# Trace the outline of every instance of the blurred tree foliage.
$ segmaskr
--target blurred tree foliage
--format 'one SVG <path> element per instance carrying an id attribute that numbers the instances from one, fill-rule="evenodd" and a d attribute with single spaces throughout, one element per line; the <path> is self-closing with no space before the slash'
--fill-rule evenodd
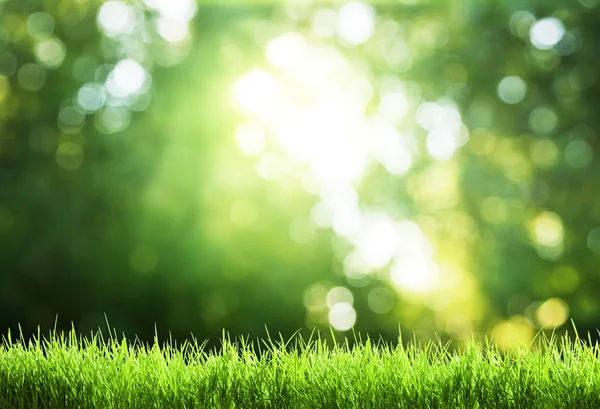
<path id="1" fill-rule="evenodd" d="M 22 324 L 25 332 L 52 327 L 57 313 L 60 327 L 88 331 L 104 325 L 104 313 L 118 330 L 150 341 L 156 322 L 159 334 L 183 338 L 192 333 L 215 340 L 225 328 L 235 334 L 262 335 L 265 327 L 288 336 L 300 328 L 327 326 L 327 308 L 307 310 L 307 297 L 324 297 L 320 290 L 342 285 L 352 290 L 357 329 L 395 340 L 399 326 L 429 338 L 434 332 L 458 338 L 471 330 L 503 336 L 502 323 L 520 323 L 527 332 L 574 320 L 582 332 L 595 328 L 599 316 L 597 259 L 600 253 L 600 163 L 598 159 L 597 3 L 592 0 L 549 2 L 412 1 L 375 3 L 376 33 L 364 44 L 351 46 L 311 35 L 317 11 L 339 10 L 341 3 L 249 6 L 242 2 L 218 4 L 177 2 L 181 7 L 159 2 L 4 0 L 0 5 L 0 329 Z M 414 103 L 415 149 L 422 154 L 401 177 L 392 175 L 381 166 L 371 169 L 357 188 L 362 204 L 416 222 L 435 246 L 436 260 L 458 275 L 458 284 L 431 296 L 408 294 L 391 282 L 384 268 L 365 281 L 348 280 L 343 261 L 352 246 L 336 234 L 306 222 L 306 241 L 290 238 L 290 225 L 309 217 L 317 200 L 293 183 L 265 180 L 254 173 L 254 158 L 238 154 L 232 138 L 244 116 L 231 108 L 231 85 L 251 69 L 265 66 L 265 44 L 288 32 L 303 33 L 312 41 L 334 46 L 375 84 L 388 74 L 402 78 Z M 468 132 L 468 142 L 445 160 L 428 157 L 428 130 L 416 125 L 424 102 L 443 100 L 455 105 Z M 565 30 L 555 44 L 535 44 L 532 29 L 544 18 L 553 18 L 545 30 Z M 386 290 L 393 290 L 390 308 L 377 307 Z M 189 13 L 183 17 L 171 14 L 188 4 Z M 445 290 L 454 292 L 447 303 L 441 302 Z M 379 97 L 374 97 L 368 109 L 377 110 Z"/>

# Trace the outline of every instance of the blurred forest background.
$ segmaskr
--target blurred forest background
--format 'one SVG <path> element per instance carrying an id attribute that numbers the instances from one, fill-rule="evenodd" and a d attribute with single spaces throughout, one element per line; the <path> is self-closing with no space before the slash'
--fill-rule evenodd
<path id="1" fill-rule="evenodd" d="M 532 339 L 538 330 L 569 329 L 573 320 L 580 331 L 596 337 L 600 314 L 600 88 L 600 3 L 596 0 L 445 0 L 396 0 L 374 2 L 133 0 L 0 0 L 0 329 L 4 332 L 20 323 L 25 333 L 57 327 L 90 333 L 108 322 L 120 332 L 151 342 L 156 328 L 160 337 L 208 339 L 215 344 L 225 328 L 233 335 L 291 334 L 332 326 L 337 336 L 352 336 L 352 330 L 391 340 L 414 331 L 419 338 L 465 339 L 473 333 L 493 335 L 501 346 Z"/>

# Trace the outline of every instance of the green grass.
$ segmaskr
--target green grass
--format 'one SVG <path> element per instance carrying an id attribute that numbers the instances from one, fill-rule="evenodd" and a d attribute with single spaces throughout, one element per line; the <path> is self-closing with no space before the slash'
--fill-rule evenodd
<path id="1" fill-rule="evenodd" d="M 538 347 L 502 353 L 489 341 L 470 341 L 456 352 L 449 352 L 448 344 L 430 343 L 421 348 L 415 343 L 391 345 L 366 340 L 351 348 L 348 343 L 329 345 L 319 336 L 304 341 L 298 336 L 287 342 L 267 340 L 254 345 L 242 339 L 233 342 L 225 336 L 221 349 L 210 352 L 194 341 L 175 348 L 172 343 L 145 345 L 137 341 L 129 342 L 112 334 L 106 340 L 99 331 L 87 338 L 72 332 L 42 336 L 38 335 L 27 342 L 21 337 L 14 341 L 9 334 L 3 338 L 0 353 L 0 408 L 34 409 L 39 408 L 188 408 L 511 408 L 600 408 L 600 366 L 597 343 L 592 348 L 577 339 L 545 337 Z"/>

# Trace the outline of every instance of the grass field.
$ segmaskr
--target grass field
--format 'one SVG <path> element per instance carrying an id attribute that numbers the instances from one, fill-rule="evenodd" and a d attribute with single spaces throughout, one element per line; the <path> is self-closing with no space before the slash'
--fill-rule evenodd
<path id="1" fill-rule="evenodd" d="M 0 352 L 0 409 L 69 408 L 140 408 L 509 408 L 600 408 L 600 361 L 598 357 L 598 344 L 587 346 L 579 339 L 571 341 L 566 337 L 538 337 L 539 345 L 502 353 L 487 339 L 482 342 L 471 341 L 457 352 L 449 353 L 448 344 L 430 343 L 420 347 L 415 343 L 390 345 L 366 340 L 353 347 L 343 344 L 328 346 L 320 336 L 305 340 L 294 338 L 289 342 L 274 341 L 269 337 L 259 344 L 230 340 L 224 335 L 222 346 L 217 352 L 207 352 L 199 342 L 186 342 L 178 348 L 173 343 L 148 345 L 119 338 L 114 334 L 104 337 L 101 332 L 84 337 L 73 332 L 39 336 L 26 343 L 22 337 L 15 339 L 9 334 L 3 337 Z"/>

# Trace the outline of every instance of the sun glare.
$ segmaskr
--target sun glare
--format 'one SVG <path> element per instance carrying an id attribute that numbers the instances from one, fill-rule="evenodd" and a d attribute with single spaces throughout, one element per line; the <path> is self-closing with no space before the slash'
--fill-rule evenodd
<path id="1" fill-rule="evenodd" d="M 258 70 L 250 73 L 238 81 L 235 88 L 235 95 L 242 108 L 252 114 L 262 117 L 271 117 L 276 114 L 275 109 L 277 105 L 278 93 L 278 85 L 274 78 L 268 72 Z"/>
<path id="2" fill-rule="evenodd" d="M 431 159 L 442 162 L 450 160 L 467 141 L 469 136 L 457 107 L 449 100 L 430 102 L 421 100 L 419 87 L 393 74 L 372 78 L 343 55 L 339 48 L 321 43 L 298 32 L 289 32 L 266 42 L 265 54 L 269 67 L 248 72 L 235 83 L 233 90 L 235 100 L 241 111 L 250 117 L 250 121 L 239 126 L 235 135 L 236 143 L 243 154 L 256 157 L 256 170 L 264 179 L 297 178 L 308 192 L 320 197 L 311 213 L 311 223 L 322 228 L 330 228 L 349 243 L 351 250 L 343 257 L 344 273 L 351 283 L 378 271 L 389 273 L 389 278 L 397 290 L 426 294 L 434 292 L 439 273 L 432 246 L 417 223 L 392 216 L 384 210 L 374 211 L 362 202 L 357 190 L 376 163 L 393 177 L 403 177 L 417 161 L 427 159 L 420 148 L 419 134 L 425 135 L 426 152 Z M 351 1 L 336 11 L 322 9 L 314 14 L 312 29 L 321 37 L 332 36 L 334 19 L 337 39 L 342 46 L 353 47 L 366 43 L 375 34 L 375 18 L 372 8 L 365 3 Z M 344 298 L 331 307 L 329 322 L 340 331 L 353 326 L 356 313 Z M 519 95 L 502 84 L 501 96 L 513 102 Z M 390 302 L 371 301 L 377 311 L 386 311 Z M 298 223 L 289 233 L 297 237 Z"/>

